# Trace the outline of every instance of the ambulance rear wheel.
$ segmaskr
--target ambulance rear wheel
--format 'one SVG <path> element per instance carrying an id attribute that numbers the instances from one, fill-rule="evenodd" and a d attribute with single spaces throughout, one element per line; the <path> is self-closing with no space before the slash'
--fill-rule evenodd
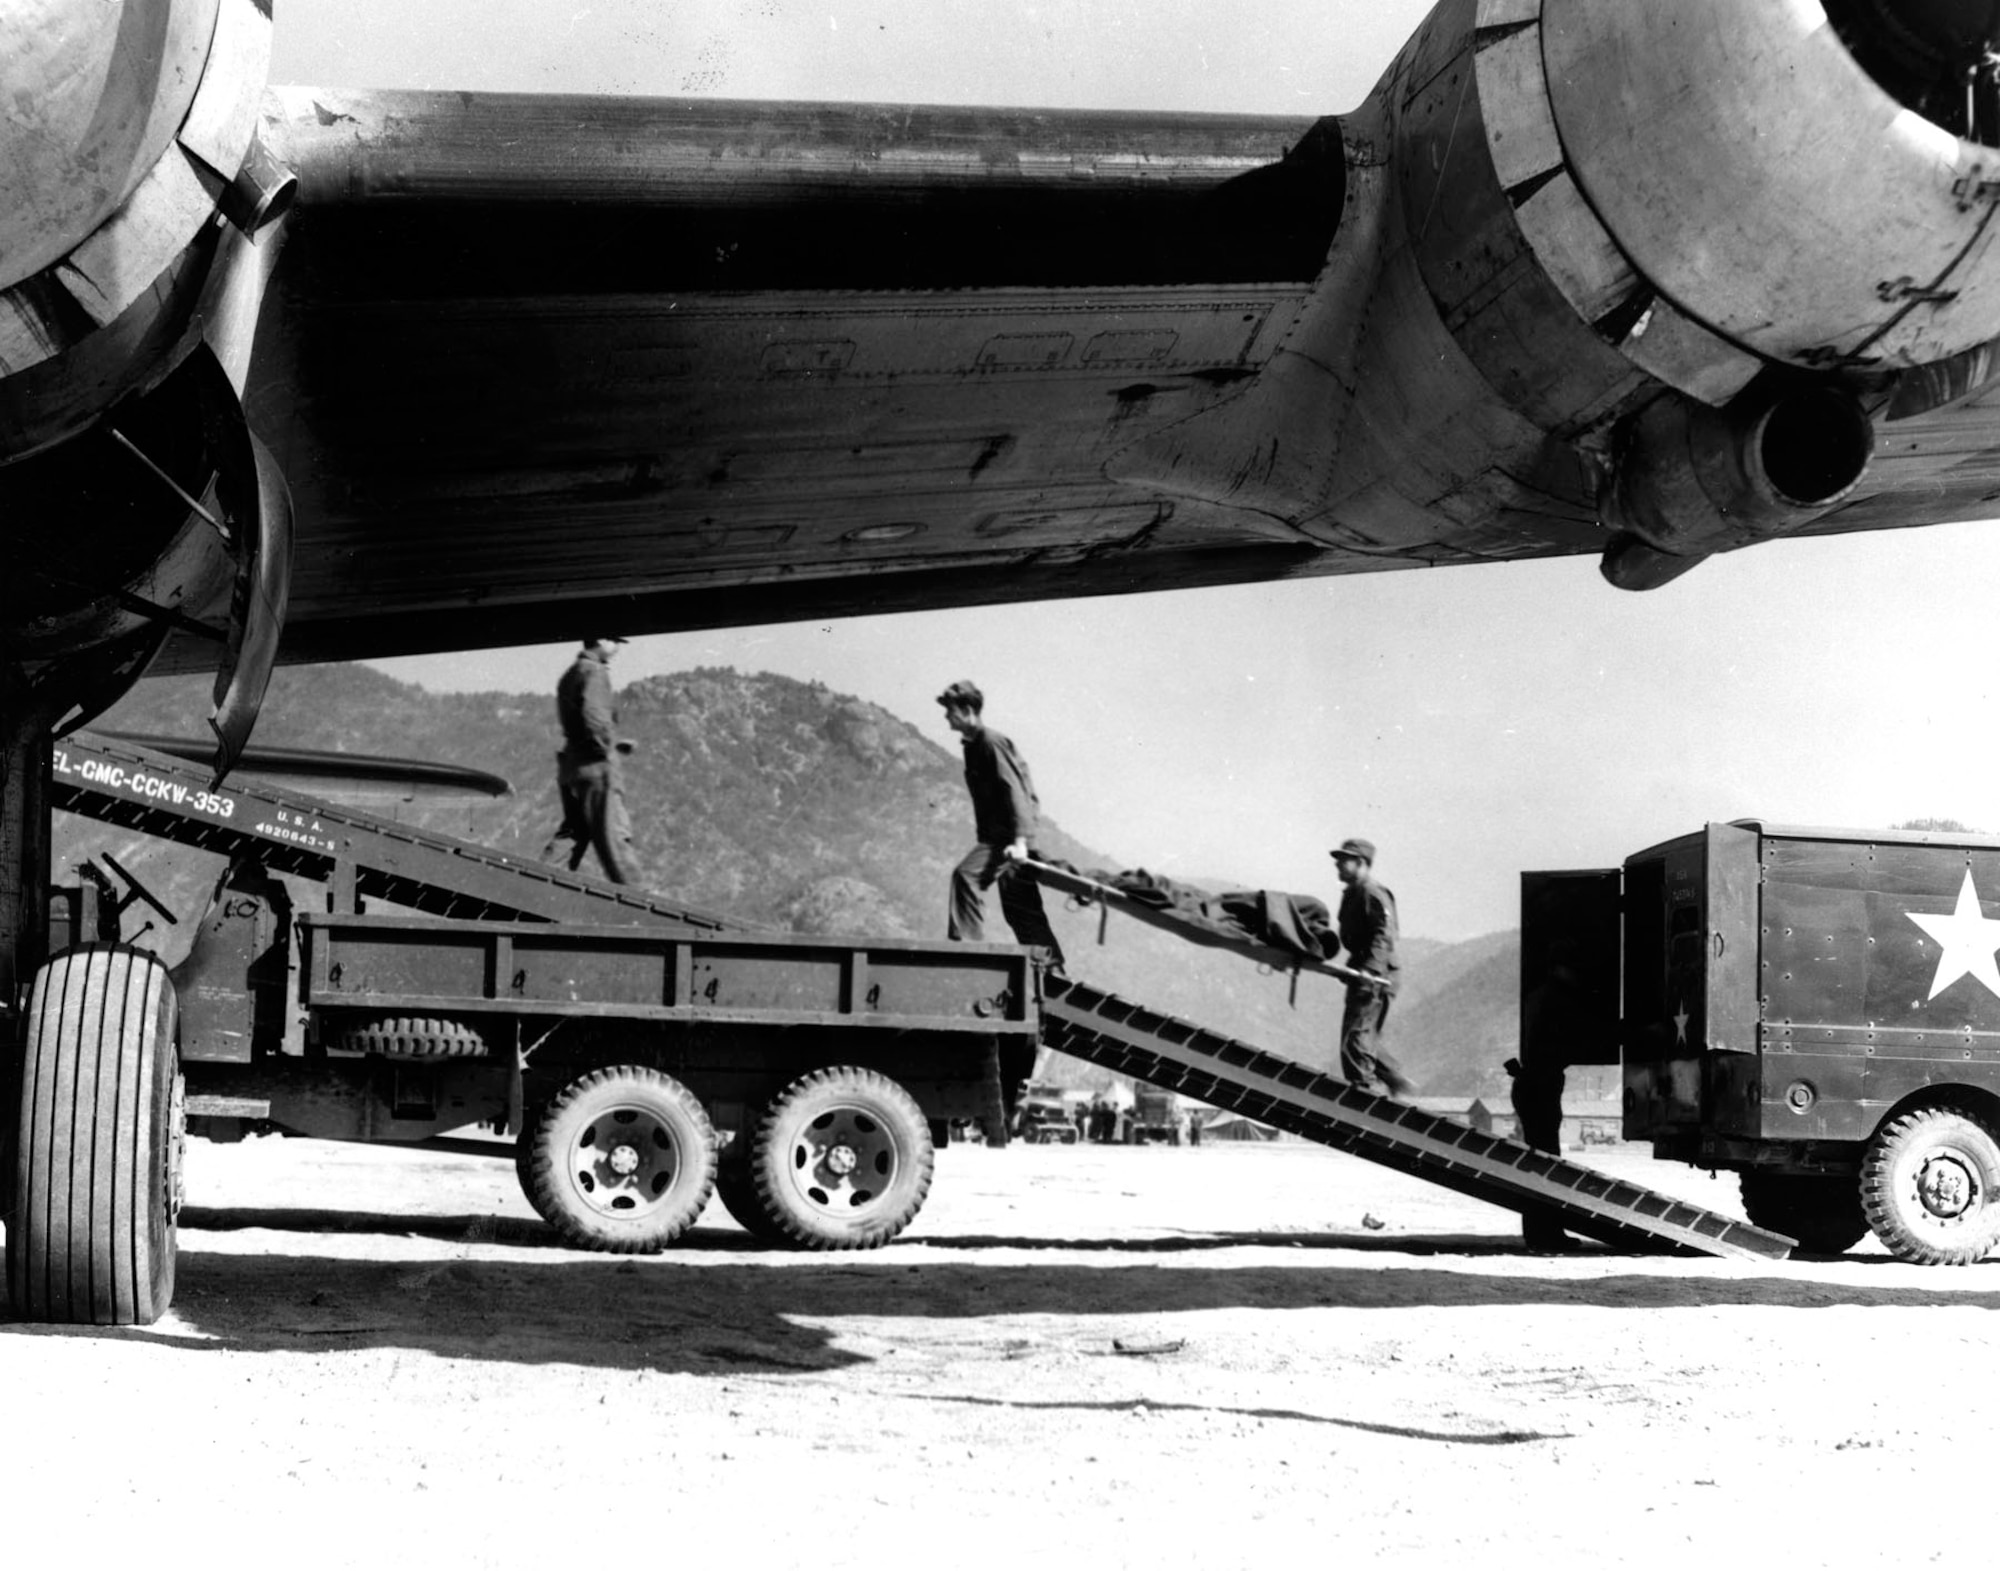
<path id="1" fill-rule="evenodd" d="M 762 1206 L 780 1237 L 798 1246 L 824 1250 L 873 1249 L 895 1238 L 920 1210 L 931 1183 L 935 1155 L 927 1120 L 910 1094 L 884 1075 L 866 1068 L 843 1066 L 814 1071 L 789 1085 L 759 1116 L 751 1144 L 752 1174 Z"/>
<path id="2" fill-rule="evenodd" d="M 1740 1174 L 1740 1190 L 1746 1218 L 1757 1226 L 1792 1237 L 1810 1254 L 1842 1254 L 1868 1235 L 1870 1224 L 1862 1206 L 1859 1182 L 1851 1176 L 1779 1173 L 1751 1170 Z"/>
<path id="3" fill-rule="evenodd" d="M 1879 1129 L 1864 1159 L 1861 1181 L 1862 1203 L 1871 1228 L 1893 1255 L 1913 1263 L 1962 1265 L 1983 1259 L 2000 1237 L 2000 1140 L 1983 1120 L 1956 1109 L 1932 1107 L 1903 1114 Z"/>
<path id="4" fill-rule="evenodd" d="M 697 1221 L 712 1192 L 716 1161 L 714 1132 L 699 1100 L 679 1081 L 648 1067 L 622 1066 L 594 1071 L 569 1084 L 551 1103 L 536 1124 L 528 1161 L 529 1197 L 536 1208 L 572 1245 L 615 1253 L 651 1253 L 664 1248 Z"/>
<path id="5" fill-rule="evenodd" d="M 104 1325 L 150 1325 L 168 1310 L 175 1284 L 186 1099 L 177 1059 L 178 1001 L 165 966 L 153 955 L 125 948 L 92 946 L 59 953 L 38 972 L 23 1026 L 22 1080 L 7 1229 L 7 1291 L 12 1312 L 22 1320 Z"/>

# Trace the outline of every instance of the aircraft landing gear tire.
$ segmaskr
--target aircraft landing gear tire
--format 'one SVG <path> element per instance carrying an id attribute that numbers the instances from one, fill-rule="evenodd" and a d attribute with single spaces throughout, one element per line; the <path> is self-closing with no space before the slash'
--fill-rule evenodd
<path id="1" fill-rule="evenodd" d="M 789 1085 L 758 1117 L 749 1153 L 758 1197 L 778 1236 L 796 1246 L 821 1250 L 850 1250 L 880 1247 L 901 1233 L 922 1207 L 932 1180 L 934 1154 L 928 1124 L 919 1106 L 901 1086 L 871 1069 L 843 1066 L 813 1071 Z"/>
<path id="2" fill-rule="evenodd" d="M 1868 1235 L 1870 1224 L 1863 1209 L 1858 1179 L 1842 1175 L 1790 1174 L 1751 1169 L 1740 1174 L 1741 1199 L 1747 1219 L 1755 1225 L 1795 1238 L 1803 1250 L 1817 1254 L 1843 1254 Z"/>
<path id="3" fill-rule="evenodd" d="M 1983 1259 L 2000 1237 L 2000 1141 L 1984 1121 L 1956 1109 L 1931 1107 L 1900 1115 L 1878 1131 L 1865 1156 L 1860 1189 L 1866 1217 L 1877 1236 L 1896 1257 L 1912 1263 L 1962 1265 Z"/>
<path id="4" fill-rule="evenodd" d="M 166 968 L 154 955 L 122 947 L 92 946 L 59 953 L 38 972 L 24 1021 L 20 1120 L 14 1145 L 13 1202 L 7 1221 L 7 1289 L 11 1311 L 23 1320 L 98 1325 L 147 1325 L 164 1315 L 174 1292 L 185 1133 L 185 1095 L 177 1058 L 178 1002 Z"/>
<path id="5" fill-rule="evenodd" d="M 555 1098 L 535 1125 L 528 1156 L 528 1195 L 537 1210 L 574 1246 L 615 1253 L 652 1253 L 664 1248 L 697 1221 L 712 1192 L 716 1164 L 715 1137 L 704 1109 L 688 1088 L 657 1070 L 634 1065 L 592 1071 L 572 1083 Z"/>

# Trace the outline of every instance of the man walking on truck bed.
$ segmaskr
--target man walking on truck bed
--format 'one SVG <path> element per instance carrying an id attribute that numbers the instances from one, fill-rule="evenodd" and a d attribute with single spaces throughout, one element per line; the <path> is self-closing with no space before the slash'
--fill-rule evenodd
<path id="1" fill-rule="evenodd" d="M 631 743 L 616 740 L 608 668 L 614 646 L 626 642 L 622 637 L 589 637 L 557 685 L 557 712 L 565 740 L 558 758 L 558 786 L 564 820 L 543 854 L 547 855 L 562 838 L 574 841 L 567 865 L 574 872 L 587 850 L 594 847 L 606 878 L 617 885 L 634 882 L 624 850 L 629 834 L 617 764 L 617 755 L 631 751 Z"/>
<path id="2" fill-rule="evenodd" d="M 953 682 L 936 700 L 944 707 L 946 723 L 962 737 L 966 783 L 973 804 L 977 842 L 951 873 L 948 938 L 975 943 L 983 938 L 984 890 L 998 882 L 1002 914 L 1020 944 L 1043 949 L 1051 966 L 1060 971 L 1064 956 L 1045 914 L 1039 885 L 1031 878 L 1014 874 L 1013 863 L 1027 859 L 1038 824 L 1039 804 L 1026 763 L 1011 740 L 983 723 L 983 695 L 975 683 Z"/>
<path id="3" fill-rule="evenodd" d="M 1406 1098 L 1413 1088 L 1395 1060 L 1382 1048 L 1380 1038 L 1400 969 L 1396 954 L 1398 924 L 1394 895 L 1372 877 L 1375 846 L 1365 839 L 1349 838 L 1331 852 L 1344 890 L 1336 919 L 1345 964 L 1368 975 L 1348 984 L 1341 1028 L 1340 1055 L 1342 1076 L 1355 1087 L 1368 1090 L 1379 1080 L 1384 1095 Z"/>

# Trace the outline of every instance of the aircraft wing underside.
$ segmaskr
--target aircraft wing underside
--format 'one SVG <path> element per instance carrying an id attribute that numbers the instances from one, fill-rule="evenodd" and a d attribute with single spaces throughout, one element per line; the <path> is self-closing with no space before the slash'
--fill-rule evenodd
<path id="1" fill-rule="evenodd" d="M 1585 549 L 1596 526 L 1574 506 L 1464 528 L 1330 547 L 1259 501 L 1124 470 L 1126 457 L 1230 408 L 1294 339 L 1340 213 L 1346 154 L 1332 122 L 722 104 L 626 105 L 506 98 L 288 93 L 285 145 L 302 190 L 264 307 L 245 405 L 289 478 L 299 526 L 285 654 L 292 660 L 564 636 L 589 626 L 688 627 L 959 603 L 1138 590 Z"/>
<path id="2" fill-rule="evenodd" d="M 15 35 L 0 80 L 23 111 L 0 134 L 0 503 L 9 561 L 0 610 L 22 672 L 69 664 L 80 707 L 145 667 L 218 670 L 218 731 L 245 737 L 270 664 L 855 613 L 1584 553 L 1621 589 L 1655 588 L 1719 553 L 1789 537 L 1982 518 L 2000 504 L 2000 22 L 1964 0 L 1847 0 L 1764 8 L 1729 0 L 1440 0 L 1363 103 L 1336 117 L 1269 117 L 266 88 L 272 18 L 262 0 L 157 0 L 157 38 L 93 0 L 47 0 L 51 22 Z"/>

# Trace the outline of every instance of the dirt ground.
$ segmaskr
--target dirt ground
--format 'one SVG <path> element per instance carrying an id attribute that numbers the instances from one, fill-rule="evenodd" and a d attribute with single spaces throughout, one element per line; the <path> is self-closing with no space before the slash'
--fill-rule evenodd
<path id="1" fill-rule="evenodd" d="M 88 1566 L 135 1553 L 220 1565 L 657 1566 L 687 1559 L 744 1566 L 1249 1566 L 1302 1556 L 1307 1564 L 1664 1566 L 1771 1557 L 1788 1566 L 1990 1565 L 1988 1414 L 2000 1425 L 1991 1313 L 2000 1307 L 2000 1262 L 1953 1272 L 1902 1266 L 1871 1245 L 1842 1261 L 1770 1264 L 1622 1255 L 1523 1256 L 1511 1215 L 1312 1146 L 944 1150 L 929 1205 L 903 1241 L 850 1257 L 762 1252 L 715 1206 L 679 1249 L 625 1261 L 560 1249 L 520 1196 L 508 1161 L 264 1139 L 228 1148 L 192 1143 L 176 1307 L 157 1327 L 115 1331 L 0 1324 L 0 1393 L 11 1544 Z M 1731 1210 L 1734 1182 L 1596 1149 L 1593 1163 Z"/>

